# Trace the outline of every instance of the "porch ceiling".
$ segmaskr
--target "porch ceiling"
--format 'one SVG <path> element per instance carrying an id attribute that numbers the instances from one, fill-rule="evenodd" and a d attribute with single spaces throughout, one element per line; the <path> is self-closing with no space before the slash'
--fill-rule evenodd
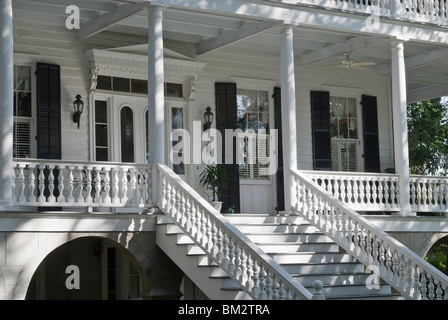
<path id="1" fill-rule="evenodd" d="M 65 27 L 65 21 L 69 14 L 65 13 L 67 6 L 75 3 L 80 9 L 81 29 L 77 31 L 77 39 L 88 45 L 103 49 L 111 49 L 124 46 L 126 51 L 142 53 L 147 42 L 148 18 L 143 6 L 144 1 L 88 0 L 13 0 L 14 21 L 17 25 L 36 24 L 45 25 L 47 29 L 56 31 Z M 266 54 L 279 55 L 281 21 L 240 14 L 218 13 L 212 10 L 188 9 L 169 5 L 164 11 L 163 30 L 166 47 L 196 59 L 200 60 L 202 55 L 224 48 L 235 50 L 247 51 L 251 54 Z M 376 62 L 375 66 L 368 67 L 366 71 L 351 69 L 350 72 L 366 72 L 386 75 L 390 73 L 391 50 L 388 36 L 314 26 L 307 24 L 294 27 L 294 41 L 296 60 L 299 73 L 301 68 L 333 68 L 345 57 L 344 52 L 349 52 L 353 60 L 360 62 Z M 420 97 L 429 98 L 448 94 L 448 45 L 434 42 L 422 42 L 413 40 L 405 43 L 405 53 L 407 69 L 408 91 L 408 100 L 413 101 Z M 122 39 L 119 41 L 107 41 L 107 39 Z"/>

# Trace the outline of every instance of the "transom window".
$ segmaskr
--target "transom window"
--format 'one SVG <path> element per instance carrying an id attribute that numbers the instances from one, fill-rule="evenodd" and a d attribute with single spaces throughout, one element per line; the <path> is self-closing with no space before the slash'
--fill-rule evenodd
<path id="1" fill-rule="evenodd" d="M 101 90 L 111 91 L 132 93 L 143 94 L 148 94 L 148 81 L 146 80 L 135 79 L 119 77 L 115 77 L 102 75 L 98 75 L 97 80 L 97 84 L 96 89 Z M 175 83 L 165 82 L 165 97 L 176 97 L 181 98 L 184 96 L 183 91 L 183 85 L 179 83 Z"/>

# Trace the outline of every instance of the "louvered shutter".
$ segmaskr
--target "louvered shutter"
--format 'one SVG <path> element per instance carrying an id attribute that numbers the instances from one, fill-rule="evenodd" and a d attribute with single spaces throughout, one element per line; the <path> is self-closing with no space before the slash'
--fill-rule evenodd
<path id="1" fill-rule="evenodd" d="M 43 159 L 62 159 L 61 133 L 61 113 L 60 80 L 60 66 L 56 65 L 41 63 L 37 63 L 36 71 L 37 99 L 37 136 L 38 158 Z M 49 170 L 45 168 L 44 172 L 45 180 L 45 186 L 44 195 L 49 196 L 48 182 Z M 58 169 L 53 169 L 54 185 L 58 185 Z M 39 210 L 45 211 L 50 210 L 62 210 L 58 207 L 40 207 Z M 56 198 L 59 194 L 58 188 L 54 188 L 54 195 Z"/>
<path id="2" fill-rule="evenodd" d="M 222 139 L 222 166 L 226 169 L 227 175 L 227 185 L 219 190 L 221 194 L 220 199 L 223 203 L 222 208 L 222 212 L 226 212 L 232 206 L 234 206 L 234 212 L 240 212 L 240 199 L 239 176 L 239 166 L 237 160 L 238 156 L 236 147 L 238 142 L 236 137 L 232 143 L 233 149 L 233 154 L 231 159 L 226 159 L 230 155 L 226 155 L 225 148 L 227 141 L 225 141 L 225 130 L 228 129 L 235 130 L 237 127 L 237 102 L 236 98 L 237 92 L 237 88 L 235 83 L 215 83 L 216 107 L 216 128 L 221 133 Z"/>
<path id="3" fill-rule="evenodd" d="M 38 117 L 37 121 L 38 153 L 38 158 L 43 159 L 61 159 L 62 154 L 61 139 L 61 113 L 60 80 L 60 66 L 42 63 L 38 63 L 36 68 L 37 82 L 37 113 Z"/>
<path id="4" fill-rule="evenodd" d="M 284 169 L 283 165 L 282 132 L 281 107 L 281 89 L 275 86 L 274 91 L 274 119 L 275 127 L 278 131 L 278 140 L 277 151 L 278 157 L 278 167 L 276 175 L 277 195 L 277 211 L 283 211 L 285 207 L 284 196 Z"/>
<path id="5" fill-rule="evenodd" d="M 330 119 L 330 99 L 329 92 L 321 91 L 311 91 L 311 104 L 312 126 L 313 152 L 313 160 L 314 170 L 331 170 L 331 142 Z"/>
<path id="6" fill-rule="evenodd" d="M 369 172 L 378 173 L 381 171 L 380 166 L 379 141 L 378 128 L 377 97 L 364 95 L 363 94 L 362 99 L 364 138 L 364 152 L 365 168 L 365 172 Z"/>

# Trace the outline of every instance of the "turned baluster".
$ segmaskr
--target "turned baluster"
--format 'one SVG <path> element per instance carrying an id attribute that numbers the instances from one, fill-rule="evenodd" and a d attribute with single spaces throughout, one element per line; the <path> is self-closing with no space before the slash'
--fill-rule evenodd
<path id="1" fill-rule="evenodd" d="M 35 189 L 36 184 L 35 183 L 35 179 L 36 179 L 34 171 L 35 167 L 31 166 L 33 165 L 28 165 L 29 173 L 29 190 L 30 194 L 29 195 L 29 201 L 30 203 L 34 203 L 36 202 Z M 13 193 L 14 195 L 14 192 Z"/>
<path id="2" fill-rule="evenodd" d="M 417 264 L 415 264 L 414 267 L 413 277 L 414 293 L 413 295 L 414 299 L 419 300 L 420 300 L 422 295 L 421 294 L 422 281 L 420 278 L 419 268 Z"/>
<path id="3" fill-rule="evenodd" d="M 55 167 L 56 166 L 50 165 L 48 167 L 49 172 L 48 177 L 48 188 L 49 192 L 48 201 L 50 203 L 54 203 L 56 199 L 54 195 L 54 175 L 53 171 Z"/>
<path id="4" fill-rule="evenodd" d="M 120 202 L 119 197 L 119 174 L 118 176 L 119 169 L 113 168 L 112 171 L 112 203 L 118 203 Z M 162 200 L 164 195 L 162 193 Z"/>
<path id="5" fill-rule="evenodd" d="M 19 198 L 19 202 L 22 203 L 26 202 L 26 197 L 24 194 L 25 184 L 25 180 L 24 169 L 22 165 L 19 165 L 19 191 L 20 193 Z"/>
<path id="6" fill-rule="evenodd" d="M 78 193 L 77 202 L 80 203 L 84 203 L 84 199 L 83 195 L 84 185 L 85 184 L 83 172 L 83 167 L 79 166 L 77 168 L 78 172 L 77 183 Z"/>
<path id="7" fill-rule="evenodd" d="M 11 179 L 12 187 L 12 200 L 14 204 L 17 200 L 16 196 L 15 195 L 16 183 L 16 179 L 15 168 L 16 170 L 15 164 L 12 170 L 12 175 Z"/>
<path id="8" fill-rule="evenodd" d="M 86 174 L 86 196 L 87 194 L 85 201 L 86 199 L 86 203 L 92 203 L 93 200 L 92 195 L 92 167 L 86 167 L 84 170 Z"/>
<path id="9" fill-rule="evenodd" d="M 111 190 L 110 183 L 111 180 L 110 175 L 111 168 L 104 168 L 104 191 L 103 203 L 111 203 L 110 190 Z"/>
<path id="10" fill-rule="evenodd" d="M 267 274 L 264 267 L 260 265 L 259 278 L 259 283 L 258 281 L 259 286 L 258 299 L 261 300 L 265 300 L 267 299 L 266 288 L 266 278 Z"/>
<path id="11" fill-rule="evenodd" d="M 57 166 L 59 172 L 58 177 L 58 188 L 59 194 L 57 198 L 57 202 L 65 202 L 65 198 L 63 194 L 64 190 L 64 179 L 63 170 L 63 166 Z"/>
<path id="12" fill-rule="evenodd" d="M 122 174 L 121 181 L 121 202 L 122 204 L 126 204 L 128 200 L 127 194 L 128 190 L 128 183 L 127 168 L 122 168 L 121 171 L 121 176 Z M 167 210 L 170 210 L 169 203 L 168 201 L 166 208 L 167 208 Z M 168 189 L 167 195 L 169 198 L 169 191 Z"/>
<path id="13" fill-rule="evenodd" d="M 74 203 L 75 201 L 75 199 L 73 195 L 74 187 L 74 178 L 73 171 L 75 167 L 73 166 L 68 166 L 68 172 L 69 170 L 68 179 L 68 194 L 67 201 L 70 203 Z"/>

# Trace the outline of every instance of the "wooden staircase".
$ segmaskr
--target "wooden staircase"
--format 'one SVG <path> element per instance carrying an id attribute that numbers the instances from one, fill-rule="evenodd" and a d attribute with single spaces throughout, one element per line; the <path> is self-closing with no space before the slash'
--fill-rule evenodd
<path id="1" fill-rule="evenodd" d="M 324 286 L 322 290 L 326 299 L 358 300 L 371 299 L 385 300 L 394 299 L 404 299 L 401 295 L 394 292 L 390 285 L 380 280 L 376 287 L 369 283 L 377 277 L 370 271 L 366 271 L 364 265 L 356 261 L 331 240 L 299 216 L 276 216 L 249 214 L 232 214 L 225 216 L 233 225 L 239 229 L 299 282 L 314 294 L 313 284 L 314 280 L 321 280 Z M 186 235 L 164 215 L 159 215 L 156 232 L 156 240 L 158 245 L 183 271 L 209 299 L 218 300 L 250 299 L 223 270 L 219 267 Z"/>

